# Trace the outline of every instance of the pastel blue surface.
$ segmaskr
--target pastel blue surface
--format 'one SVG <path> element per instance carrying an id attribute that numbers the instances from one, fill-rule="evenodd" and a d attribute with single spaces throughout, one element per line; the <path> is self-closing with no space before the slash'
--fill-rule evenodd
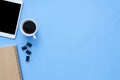
<path id="1" fill-rule="evenodd" d="M 20 58 L 21 67 L 24 80 L 120 80 L 120 35 L 119 37 L 120 31 L 120 0 L 24 0 L 24 3 L 19 24 L 19 26 L 16 39 L 14 40 L 6 38 L 0 37 L 0 46 L 3 46 L 15 44 L 17 45 Z M 37 35 L 37 39 L 35 40 L 32 38 L 27 38 L 23 35 L 21 34 L 20 30 L 20 26 L 21 22 L 26 18 L 31 18 L 35 20 L 38 24 L 39 29 Z M 27 42 L 31 42 L 33 45 L 31 49 L 32 53 L 31 58 L 31 60 L 28 64 L 25 60 L 26 55 L 24 51 L 21 50 L 21 47 Z"/>

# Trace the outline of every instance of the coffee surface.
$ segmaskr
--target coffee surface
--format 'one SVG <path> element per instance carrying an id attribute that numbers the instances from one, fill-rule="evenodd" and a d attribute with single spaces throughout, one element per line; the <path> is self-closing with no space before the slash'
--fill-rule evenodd
<path id="1" fill-rule="evenodd" d="M 26 21 L 23 25 L 23 29 L 25 33 L 30 34 L 34 33 L 36 29 L 36 26 L 34 22 L 30 21 Z"/>

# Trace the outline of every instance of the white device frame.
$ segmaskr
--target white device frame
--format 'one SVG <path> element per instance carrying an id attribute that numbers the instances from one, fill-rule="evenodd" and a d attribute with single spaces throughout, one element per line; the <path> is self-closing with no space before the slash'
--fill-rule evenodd
<path id="1" fill-rule="evenodd" d="M 22 8 L 23 2 L 22 0 L 4 0 L 2 1 L 6 1 L 19 4 L 21 5 L 18 18 L 16 27 L 15 32 L 15 34 L 5 33 L 7 32 L 1 32 L 0 30 L 0 36 L 10 38 L 15 39 L 18 27 L 18 23 L 19 21 Z"/>

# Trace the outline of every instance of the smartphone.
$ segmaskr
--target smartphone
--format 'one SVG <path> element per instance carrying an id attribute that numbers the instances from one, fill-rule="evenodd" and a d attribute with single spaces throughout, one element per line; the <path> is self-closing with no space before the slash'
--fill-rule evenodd
<path id="1" fill-rule="evenodd" d="M 1 0 L 0 3 L 0 36 L 6 37 L 10 38 L 15 39 L 17 31 L 19 20 L 22 7 L 23 3 L 23 1 L 21 0 Z"/>

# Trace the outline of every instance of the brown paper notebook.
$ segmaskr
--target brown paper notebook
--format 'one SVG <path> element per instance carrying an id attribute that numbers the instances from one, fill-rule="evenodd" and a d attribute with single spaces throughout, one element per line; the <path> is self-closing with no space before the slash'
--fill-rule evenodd
<path id="1" fill-rule="evenodd" d="M 18 54 L 17 51 L 16 46 L 10 46 L 6 47 L 0 48 L 0 80 L 22 80 L 20 71 L 20 67 L 18 58 Z"/>

